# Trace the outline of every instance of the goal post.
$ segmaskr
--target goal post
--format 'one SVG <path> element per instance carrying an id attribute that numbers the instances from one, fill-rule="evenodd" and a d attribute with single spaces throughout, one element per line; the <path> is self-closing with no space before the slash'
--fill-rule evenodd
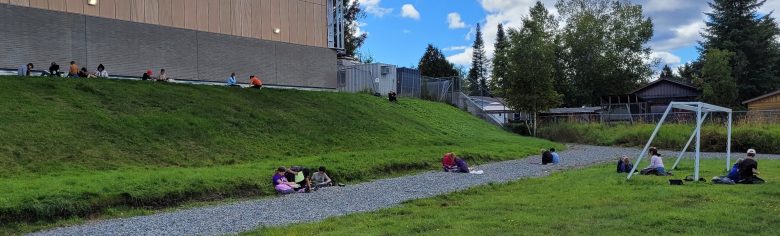
<path id="1" fill-rule="evenodd" d="M 628 174 L 627 179 L 632 177 L 652 143 L 669 114 L 676 109 L 694 112 L 696 116 L 696 120 L 693 133 L 678 156 L 676 161 L 671 169 L 675 169 L 684 154 L 687 150 L 691 143 L 695 138 L 694 157 L 694 177 L 697 182 L 699 178 L 699 169 L 701 154 L 701 127 L 707 116 L 717 112 L 728 114 L 727 127 L 726 160 L 726 170 L 730 169 L 732 120 L 732 111 L 731 109 L 718 106 L 701 102 L 671 102 L 667 108 L 656 126 L 649 139 L 637 158 L 632 169 Z"/>

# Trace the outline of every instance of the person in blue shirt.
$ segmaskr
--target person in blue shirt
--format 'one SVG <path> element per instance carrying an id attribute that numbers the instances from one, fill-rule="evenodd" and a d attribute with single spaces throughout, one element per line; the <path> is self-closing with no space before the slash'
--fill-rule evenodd
<path id="1" fill-rule="evenodd" d="M 552 163 L 555 164 L 559 164 L 561 160 L 559 154 L 557 154 L 555 148 L 550 148 L 550 150 L 552 157 Z"/>
<path id="2" fill-rule="evenodd" d="M 227 86 L 240 86 L 237 84 L 236 75 L 235 73 L 231 73 L 230 77 L 227 80 Z"/>
<path id="3" fill-rule="evenodd" d="M 35 66 L 31 63 L 28 63 L 28 64 L 20 66 L 17 72 L 18 76 L 30 76 L 31 71 L 34 67 Z"/>

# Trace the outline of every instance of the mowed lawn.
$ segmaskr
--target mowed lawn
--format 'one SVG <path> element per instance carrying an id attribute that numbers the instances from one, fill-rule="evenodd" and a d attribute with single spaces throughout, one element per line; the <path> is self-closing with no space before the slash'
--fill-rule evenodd
<path id="1" fill-rule="evenodd" d="M 762 177 L 768 182 L 761 185 L 712 185 L 708 179 L 722 173 L 723 161 L 707 160 L 702 162 L 702 175 L 709 181 L 705 183 L 686 182 L 683 186 L 672 186 L 667 183 L 669 178 L 682 178 L 691 172 L 691 163 L 686 163 L 685 169 L 674 171 L 675 177 L 639 176 L 629 181 L 625 180 L 625 174 L 617 174 L 612 164 L 592 168 L 556 173 L 548 177 L 521 180 L 507 184 L 488 185 L 437 197 L 411 201 L 396 207 L 369 213 L 362 213 L 328 219 L 322 222 L 294 225 L 286 227 L 260 229 L 247 235 L 491 235 L 780 235 L 780 172 L 780 160 L 759 160 Z M 295 212 L 291 212 L 287 217 L 294 217 Z"/>
<path id="2" fill-rule="evenodd" d="M 396 105 L 383 98 L 360 94 L 267 89 L 257 90 L 222 87 L 117 80 L 26 78 L 0 76 L 0 234 L 26 232 L 63 219 L 78 223 L 85 219 L 117 214 L 114 209 L 147 210 L 164 209 L 195 201 L 209 201 L 227 198 L 273 195 L 270 178 L 278 166 L 328 167 L 330 175 L 340 182 L 354 182 L 438 168 L 442 153 L 454 151 L 468 159 L 483 162 L 522 158 L 538 152 L 539 148 L 563 146 L 545 140 L 523 137 L 506 132 L 448 104 L 402 98 Z"/>

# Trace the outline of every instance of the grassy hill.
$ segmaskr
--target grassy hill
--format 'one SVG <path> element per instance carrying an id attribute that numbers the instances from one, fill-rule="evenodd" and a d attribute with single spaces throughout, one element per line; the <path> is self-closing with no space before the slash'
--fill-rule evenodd
<path id="1" fill-rule="evenodd" d="M 158 208 L 174 206 L 186 201 L 273 194 L 269 179 L 276 167 L 296 165 L 312 167 L 325 165 L 339 182 L 358 181 L 420 170 L 437 169 L 441 154 L 453 150 L 474 162 L 514 159 L 537 153 L 540 148 L 556 145 L 547 141 L 517 136 L 503 131 L 448 105 L 420 100 L 403 99 L 397 104 L 388 103 L 385 99 L 365 95 L 266 89 L 261 91 L 212 86 L 203 86 L 132 81 L 0 77 L 0 212 L 0 225 L 100 215 L 110 207 Z"/>

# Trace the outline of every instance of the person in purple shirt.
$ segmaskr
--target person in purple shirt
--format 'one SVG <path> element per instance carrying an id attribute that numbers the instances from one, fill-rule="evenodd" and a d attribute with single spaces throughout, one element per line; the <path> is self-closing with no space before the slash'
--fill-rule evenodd
<path id="1" fill-rule="evenodd" d="M 285 172 L 287 171 L 285 167 L 279 167 L 274 175 L 273 174 L 272 180 L 272 184 L 276 191 L 280 194 L 287 194 L 292 193 L 294 192 L 293 187 L 295 186 L 286 180 L 285 176 Z"/>

